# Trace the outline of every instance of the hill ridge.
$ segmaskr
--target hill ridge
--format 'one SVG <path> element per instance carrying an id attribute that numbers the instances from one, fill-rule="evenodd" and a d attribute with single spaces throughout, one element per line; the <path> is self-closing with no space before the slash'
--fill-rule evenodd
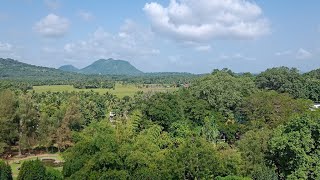
<path id="1" fill-rule="evenodd" d="M 108 59 L 99 59 L 95 61 L 89 65 L 81 69 L 74 69 L 72 65 L 65 65 L 60 67 L 59 69 L 65 71 L 72 72 L 76 72 L 84 74 L 91 74 L 112 75 L 138 75 L 143 74 L 143 72 L 137 69 L 137 68 L 130 64 L 130 62 L 123 60 L 117 60 L 110 58 Z"/>

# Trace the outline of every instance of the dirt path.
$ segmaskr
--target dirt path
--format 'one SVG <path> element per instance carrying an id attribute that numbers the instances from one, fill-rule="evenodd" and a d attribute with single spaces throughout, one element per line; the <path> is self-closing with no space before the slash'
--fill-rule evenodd
<path id="1" fill-rule="evenodd" d="M 8 160 L 9 164 L 11 164 L 17 161 L 22 161 L 30 159 L 40 158 L 44 158 L 46 157 L 51 159 L 55 159 L 57 161 L 62 161 L 61 156 L 58 154 L 40 154 L 38 155 L 32 155 L 25 157 L 21 158 L 17 157 L 14 157 Z"/>

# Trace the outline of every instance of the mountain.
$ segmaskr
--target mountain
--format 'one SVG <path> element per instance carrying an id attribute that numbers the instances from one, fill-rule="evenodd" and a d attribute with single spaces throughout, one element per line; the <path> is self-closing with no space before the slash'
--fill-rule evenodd
<path id="1" fill-rule="evenodd" d="M 111 75 L 141 75 L 144 73 L 143 72 L 139 70 L 132 65 L 128 62 L 123 60 L 116 60 L 109 58 L 111 59 L 101 59 L 96 61 L 90 65 L 84 68 L 77 71 L 75 71 L 74 67 L 70 65 L 60 67 L 59 69 L 62 70 L 70 72 L 77 72 L 84 74 L 92 74 Z"/>
<path id="2" fill-rule="evenodd" d="M 0 78 L 16 78 L 45 79 L 47 78 L 52 79 L 58 77 L 68 77 L 75 76 L 75 73 L 72 73 L 59 70 L 54 68 L 50 68 L 32 65 L 24 63 L 11 59 L 6 59 L 0 58 Z"/>
<path id="3" fill-rule="evenodd" d="M 79 69 L 75 67 L 72 65 L 65 65 L 58 68 L 58 69 L 63 71 L 72 72 L 79 72 Z"/>
<path id="4" fill-rule="evenodd" d="M 149 84 L 165 83 L 172 84 L 179 82 L 190 82 L 194 78 L 199 76 L 188 73 L 166 72 L 148 73 L 143 73 L 135 68 L 129 63 L 125 61 L 108 59 L 110 60 L 99 60 L 87 67 L 78 71 L 83 73 L 67 72 L 62 70 L 77 70 L 72 66 L 66 65 L 60 69 L 51 68 L 32 65 L 11 59 L 4 59 L 0 58 L 0 87 L 5 82 L 11 82 L 11 81 L 19 83 L 28 83 L 34 85 L 71 84 L 81 82 L 90 82 L 99 80 L 104 81 L 126 81 Z M 109 75 L 99 75 L 104 73 Z"/>

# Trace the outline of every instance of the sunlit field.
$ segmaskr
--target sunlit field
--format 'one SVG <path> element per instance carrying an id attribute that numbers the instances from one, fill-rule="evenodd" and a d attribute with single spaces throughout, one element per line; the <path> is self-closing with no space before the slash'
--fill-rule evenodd
<path id="1" fill-rule="evenodd" d="M 131 84 L 128 85 L 116 84 L 114 89 L 101 89 L 103 88 L 95 89 L 77 89 L 75 88 L 71 85 L 59 85 L 39 86 L 34 86 L 33 89 L 35 92 L 39 93 L 51 91 L 52 92 L 61 92 L 65 91 L 70 92 L 75 91 L 79 92 L 80 91 L 92 91 L 97 92 L 102 94 L 108 92 L 113 94 L 121 98 L 121 97 L 128 96 L 133 96 L 136 92 L 140 91 L 147 92 L 171 92 L 176 90 L 178 88 L 170 87 L 154 87 L 156 86 L 148 87 L 139 87 L 135 85 Z"/>

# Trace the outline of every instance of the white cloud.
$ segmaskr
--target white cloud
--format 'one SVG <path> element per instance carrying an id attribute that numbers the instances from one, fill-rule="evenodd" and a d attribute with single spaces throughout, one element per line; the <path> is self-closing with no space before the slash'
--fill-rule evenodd
<path id="1" fill-rule="evenodd" d="M 250 1 L 244 0 L 171 0 L 167 8 L 155 2 L 147 3 L 143 8 L 150 20 L 154 31 L 174 39 L 184 41 L 207 42 L 213 39 L 221 38 L 226 39 L 249 39 L 256 38 L 265 34 L 270 31 L 269 23 L 267 19 L 263 17 L 261 8 L 256 4 Z"/>
<path id="2" fill-rule="evenodd" d="M 4 43 L 0 42 L 0 52 L 7 52 L 12 51 L 13 47 L 12 45 L 8 43 Z"/>
<path id="3" fill-rule="evenodd" d="M 298 59 L 308 59 L 312 57 L 312 53 L 302 48 L 300 48 L 297 52 L 295 57 Z"/>
<path id="4" fill-rule="evenodd" d="M 293 53 L 291 50 L 285 50 L 287 51 L 276 52 L 275 54 L 276 56 L 280 56 L 289 55 Z"/>
<path id="5" fill-rule="evenodd" d="M 16 50 L 17 48 L 13 46 L 14 45 L 8 43 L 0 42 L 0 58 L 11 58 L 16 59 L 20 58 L 20 56 L 16 54 Z"/>
<path id="6" fill-rule="evenodd" d="M 290 50 L 288 50 L 280 52 L 275 53 L 276 56 L 287 56 L 292 58 L 301 59 L 308 59 L 312 57 L 313 55 L 312 53 L 302 48 L 299 49 L 294 51 Z"/>
<path id="7" fill-rule="evenodd" d="M 210 51 L 211 50 L 211 46 L 209 45 L 202 45 L 195 47 L 195 50 L 198 51 Z"/>
<path id="8" fill-rule="evenodd" d="M 47 37 L 53 38 L 60 37 L 64 36 L 67 32 L 69 28 L 70 24 L 68 19 L 61 17 L 58 16 L 54 14 L 49 14 L 34 25 L 34 30 L 42 35 L 42 36 Z"/>
<path id="9" fill-rule="evenodd" d="M 44 2 L 47 7 L 52 10 L 55 10 L 59 8 L 60 6 L 60 2 L 57 0 L 45 0 Z"/>
<path id="10" fill-rule="evenodd" d="M 239 59 L 242 60 L 253 61 L 257 59 L 253 57 L 250 57 L 243 55 L 240 53 L 236 53 L 231 55 L 221 54 L 219 58 L 219 59 L 224 60 L 235 60 Z"/>
<path id="11" fill-rule="evenodd" d="M 78 14 L 79 18 L 80 17 L 85 21 L 90 21 L 94 19 L 94 15 L 92 13 L 85 11 L 80 11 Z"/>
<path id="12" fill-rule="evenodd" d="M 141 27 L 132 21 L 127 20 L 118 33 L 110 33 L 102 28 L 98 28 L 94 33 L 90 34 L 89 39 L 75 42 L 66 43 L 64 47 L 64 53 L 67 59 L 72 60 L 76 59 L 87 65 L 86 61 L 90 62 L 94 59 L 103 58 L 115 58 L 120 59 L 133 60 L 156 55 L 160 53 L 160 51 L 152 46 L 153 35 L 151 31 L 142 27 Z"/>

